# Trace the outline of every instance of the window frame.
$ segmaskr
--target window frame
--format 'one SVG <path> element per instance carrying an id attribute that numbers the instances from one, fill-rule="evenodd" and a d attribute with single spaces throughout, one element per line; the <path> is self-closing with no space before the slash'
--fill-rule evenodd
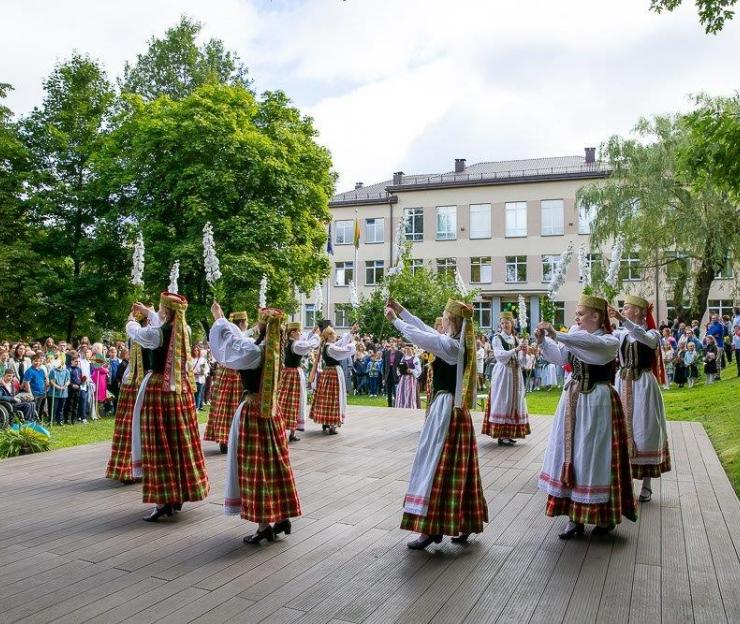
<path id="1" fill-rule="evenodd" d="M 435 241 L 442 241 L 457 240 L 457 205 L 444 205 L 442 206 L 436 206 L 435 219 Z M 451 226 L 451 232 L 444 233 L 449 235 L 441 236 L 440 227 L 440 217 L 444 216 L 439 212 L 443 210 L 449 211 L 449 214 L 444 215 L 448 219 L 452 218 L 452 222 L 447 224 L 447 225 Z"/>
<path id="2" fill-rule="evenodd" d="M 477 256 L 470 258 L 470 273 L 471 277 L 470 284 L 489 284 L 493 282 L 492 260 L 492 256 Z M 487 267 L 489 272 L 489 279 L 487 280 L 482 279 L 483 267 Z M 480 280 L 474 280 L 474 267 L 478 267 L 478 269 Z M 487 258 L 488 262 L 482 262 Z"/>
<path id="3" fill-rule="evenodd" d="M 492 238 L 492 205 L 489 203 L 478 203 L 469 205 L 469 240 L 483 240 Z M 474 235 L 473 220 L 474 209 L 483 209 L 481 213 L 487 214 L 487 234 L 479 235 Z"/>
<path id="4" fill-rule="evenodd" d="M 565 227 L 564 210 L 564 199 L 545 199 L 540 201 L 541 215 L 540 233 L 542 237 L 549 236 L 563 236 Z M 545 232 L 545 213 L 546 205 L 553 202 L 559 202 L 559 231 Z"/>
<path id="5" fill-rule="evenodd" d="M 303 315 L 304 327 L 314 327 L 316 324 L 316 315 L 317 311 L 316 308 L 316 304 L 312 303 L 304 303 L 304 313 Z M 310 318 L 311 322 L 308 322 Z M 309 314 L 311 315 L 309 318 Z"/>
<path id="6" fill-rule="evenodd" d="M 365 260 L 365 286 L 375 286 L 379 285 L 385 275 L 384 271 L 385 269 L 384 260 Z M 368 279 L 369 271 L 373 271 L 374 281 L 370 282 Z M 380 279 L 377 279 L 377 272 L 379 269 L 381 271 L 380 275 Z M 368 266 L 372 263 L 373 266 Z"/>
<path id="7" fill-rule="evenodd" d="M 441 257 L 435 258 L 435 270 L 438 274 L 443 273 L 448 273 L 453 276 L 457 267 L 457 258 L 453 257 Z M 444 261 L 443 265 L 439 261 Z"/>
<path id="8" fill-rule="evenodd" d="M 365 244 L 383 244 L 385 231 L 384 223 L 385 217 L 367 217 L 364 219 L 365 227 Z M 375 236 L 371 241 L 370 232 L 370 222 L 373 222 L 372 227 Z M 380 226 L 379 230 L 380 234 L 380 240 L 375 240 L 378 233 L 378 227 L 377 222 L 380 222 Z"/>
<path id="9" fill-rule="evenodd" d="M 562 254 L 541 254 L 542 274 L 542 283 L 549 283 L 552 278 L 552 273 L 555 271 L 562 260 Z M 551 258 L 549 259 L 558 258 L 552 265 L 549 276 L 547 276 L 545 272 L 546 258 Z"/>
<path id="10" fill-rule="evenodd" d="M 335 326 L 338 328 L 347 328 L 351 326 L 351 321 L 349 317 L 349 314 L 352 308 L 351 304 L 347 303 L 336 303 L 334 312 L 335 320 Z M 340 313 L 346 317 L 346 323 L 340 323 Z"/>
<path id="11" fill-rule="evenodd" d="M 630 255 L 622 258 L 620 262 L 620 269 L 619 269 L 623 282 L 634 282 L 643 280 L 643 267 L 641 267 L 641 261 L 639 257 Z M 636 263 L 641 273 L 639 277 L 632 277 L 632 276 Z"/>
<path id="12" fill-rule="evenodd" d="M 596 217 L 598 211 L 598 207 L 594 205 L 588 205 L 581 202 L 578 206 L 578 235 L 588 235 L 592 234 L 593 228 L 593 223 Z M 592 211 L 594 215 L 589 217 L 591 218 L 586 219 L 587 213 L 591 213 Z M 587 229 L 583 226 L 587 223 Z"/>
<path id="13" fill-rule="evenodd" d="M 518 284 L 527 283 L 528 279 L 527 270 L 527 255 L 516 255 L 514 256 L 505 256 L 505 283 Z M 509 280 L 509 266 L 514 265 L 517 275 L 517 279 L 513 280 Z M 522 280 L 518 279 L 519 270 L 523 265 L 524 279 Z M 519 258 L 524 258 L 524 262 L 519 262 Z M 510 257 L 515 259 L 513 263 L 510 262 Z"/>
<path id="14" fill-rule="evenodd" d="M 353 244 L 354 232 L 354 220 L 334 220 L 334 245 L 349 245 Z M 347 240 L 339 241 L 339 234 L 340 230 L 343 232 L 343 239 L 344 237 L 346 224 L 348 224 L 348 231 Z M 343 226 L 340 228 L 340 223 Z"/>
<path id="15" fill-rule="evenodd" d="M 354 261 L 344 261 L 340 262 L 335 262 L 334 273 L 334 286 L 340 288 L 349 286 L 349 282 L 354 280 L 355 278 Z M 345 283 L 339 283 L 338 278 L 340 267 L 339 265 L 344 265 L 340 268 L 344 272 L 345 278 Z M 348 281 L 346 278 L 346 275 L 348 268 L 351 273 L 351 277 Z"/>
<path id="16" fill-rule="evenodd" d="M 528 201 L 515 201 L 511 202 L 505 202 L 505 238 L 523 238 L 528 236 L 527 218 L 528 218 Z M 523 229 L 518 228 L 515 233 L 510 232 L 509 227 L 509 214 L 513 212 L 517 215 L 521 210 L 523 213 L 523 218 L 524 222 Z"/>
<path id="17" fill-rule="evenodd" d="M 490 300 L 484 300 L 473 303 L 473 317 L 478 328 L 487 329 L 492 329 L 492 304 Z M 488 322 L 486 325 L 483 321 L 484 315 L 488 315 Z"/>
<path id="18" fill-rule="evenodd" d="M 423 208 L 415 207 L 413 208 L 404 208 L 403 216 L 406 226 L 404 233 L 404 240 L 412 242 L 420 242 L 424 240 L 424 219 Z M 420 225 L 420 230 L 416 231 L 416 225 Z"/>

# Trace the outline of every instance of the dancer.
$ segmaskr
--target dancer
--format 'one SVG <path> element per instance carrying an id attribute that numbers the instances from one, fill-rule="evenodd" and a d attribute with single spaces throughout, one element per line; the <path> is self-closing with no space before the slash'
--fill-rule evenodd
<path id="1" fill-rule="evenodd" d="M 385 315 L 405 338 L 417 346 L 434 354 L 434 396 L 421 432 L 411 472 L 408 491 L 404 500 L 404 513 L 400 528 L 419 533 L 419 537 L 406 545 L 411 549 L 421 550 L 433 543 L 440 543 L 444 535 L 452 536 L 455 543 L 465 543 L 471 533 L 480 533 L 488 519 L 488 510 L 481 485 L 477 447 L 470 409 L 476 398 L 476 360 L 471 305 L 449 299 L 443 314 L 443 335 L 429 327 L 393 300 L 389 300 Z"/>
<path id="2" fill-rule="evenodd" d="M 358 324 L 353 324 L 350 333 L 345 334 L 339 341 L 333 327 L 327 326 L 321 333 L 320 355 L 323 369 L 319 375 L 318 381 L 311 408 L 310 417 L 313 421 L 322 425 L 322 431 L 334 435 L 344 422 L 346 413 L 346 395 L 345 378 L 340 362 L 350 358 L 354 355 L 356 349 L 354 338 L 358 331 Z"/>
<path id="3" fill-rule="evenodd" d="M 396 387 L 395 408 L 410 408 L 419 409 L 421 406 L 418 379 L 421 373 L 421 364 L 419 358 L 413 353 L 413 345 L 406 343 L 403 347 L 403 357 L 398 366 L 399 370 L 399 380 Z"/>
<path id="4" fill-rule="evenodd" d="M 627 295 L 621 313 L 613 307 L 609 308 L 610 317 L 619 321 L 623 325 L 616 333 L 620 340 L 619 358 L 620 370 L 616 380 L 616 388 L 621 398 L 627 429 L 632 475 L 633 479 L 643 479 L 639 499 L 642 503 L 650 501 L 652 496 L 651 479 L 671 470 L 671 465 L 664 405 L 659 383 L 665 383 L 665 374 L 660 346 L 660 338 L 652 313 L 652 308 L 645 299 L 635 296 Z"/>
<path id="5" fill-rule="evenodd" d="M 301 366 L 301 359 L 320 345 L 320 331 L 317 326 L 309 335 L 301 336 L 300 330 L 302 325 L 298 322 L 291 322 L 286 325 L 287 340 L 285 345 L 283 357 L 283 369 L 281 373 L 277 400 L 286 430 L 289 431 L 289 441 L 297 441 L 301 439 L 295 434 L 296 430 L 303 431 L 307 409 L 307 391 L 305 374 Z"/>
<path id="6" fill-rule="evenodd" d="M 501 314 L 501 331 L 494 336 L 493 343 L 494 356 L 496 361 L 491 374 L 491 385 L 483 421 L 482 433 L 498 439 L 498 445 L 513 446 L 516 438 L 524 438 L 531 433 L 526 402 L 524 380 L 519 359 L 519 352 L 527 352 L 527 345 L 521 345 L 514 334 L 513 313 L 506 311 Z"/>
<path id="7" fill-rule="evenodd" d="M 582 294 L 576 309 L 575 324 L 567 333 L 555 331 L 548 322 L 538 324 L 535 335 L 545 358 L 561 366 L 567 361 L 573 365 L 572 377 L 559 402 L 539 479 L 539 488 L 549 495 L 545 514 L 552 517 L 566 514 L 569 518 L 568 526 L 558 537 L 565 539 L 584 534 L 584 524 L 595 524 L 592 535 L 603 535 L 614 529 L 623 516 L 633 521 L 637 519 L 636 505 L 633 494 L 625 423 L 619 396 L 612 384 L 615 360 L 620 340 L 612 334 L 605 299 Z"/>
<path id="8" fill-rule="evenodd" d="M 159 318 L 162 325 L 142 327 L 135 319 L 135 313 L 148 314 L 149 310 L 139 302 L 134 305 L 125 330 L 132 341 L 141 345 L 143 366 L 148 371 L 142 380 L 135 403 L 132 426 L 132 462 L 134 478 L 143 477 L 143 502 L 156 504 L 156 508 L 143 519 L 152 522 L 181 510 L 183 502 L 204 500 L 209 492 L 209 485 L 200 438 L 193 394 L 194 383 L 187 371 L 187 361 L 190 350 L 189 332 L 185 317 L 188 302 L 184 296 L 166 291 L 160 295 Z"/>
<path id="9" fill-rule="evenodd" d="M 238 371 L 228 367 L 220 365 L 217 370 L 212 391 L 211 407 L 204 435 L 204 440 L 218 442 L 221 454 L 226 454 L 230 427 L 233 416 L 240 402 L 242 392 L 240 376 Z M 248 331 L 248 316 L 246 311 L 239 311 L 230 313 L 229 319 L 245 336 Z"/>
<path id="10" fill-rule="evenodd" d="M 219 304 L 214 302 L 211 309 L 215 321 L 209 336 L 213 355 L 220 364 L 239 371 L 244 395 L 232 419 L 228 445 L 226 487 L 224 510 L 227 515 L 238 515 L 259 525 L 256 533 L 246 536 L 243 541 L 257 546 L 264 539 L 271 543 L 280 532 L 289 535 L 292 529 L 290 518 L 300 516 L 301 510 L 290 461 L 284 426 L 277 403 L 278 379 L 280 371 L 281 325 L 284 316 L 281 310 L 262 308 L 259 315 L 259 334 L 256 340 L 245 337 L 237 326 L 226 320 Z"/>

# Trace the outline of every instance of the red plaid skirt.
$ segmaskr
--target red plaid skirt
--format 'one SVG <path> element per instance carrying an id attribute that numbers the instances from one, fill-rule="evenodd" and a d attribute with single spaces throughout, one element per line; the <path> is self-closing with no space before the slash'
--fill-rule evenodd
<path id="1" fill-rule="evenodd" d="M 610 497 L 608 502 L 595 504 L 577 503 L 568 498 L 561 498 L 549 495 L 546 508 L 546 515 L 551 517 L 567 515 L 571 521 L 585 524 L 616 525 L 620 523 L 622 515 L 632 521 L 637 521 L 637 508 L 633 491 L 625 420 L 619 396 L 614 388 L 611 388 L 612 448 Z"/>
<path id="2" fill-rule="evenodd" d="M 184 384 L 181 394 L 165 390 L 162 374 L 153 374 L 146 388 L 141 415 L 141 436 L 144 502 L 160 504 L 204 500 L 208 494 L 209 486 L 205 461 L 202 451 L 193 394 L 188 384 Z"/>
<path id="3" fill-rule="evenodd" d="M 315 422 L 324 425 L 340 427 L 343 421 L 340 411 L 340 388 L 338 376 L 339 373 L 337 367 L 330 367 L 322 372 L 319 376 L 318 386 L 313 398 L 313 402 L 311 407 L 310 418 Z"/>
<path id="4" fill-rule="evenodd" d="M 289 456 L 288 445 L 283 422 L 278 409 L 274 418 L 261 418 L 259 412 L 259 403 L 256 401 L 243 407 L 242 411 L 237 451 L 239 463 L 239 480 L 241 496 L 242 518 L 256 523 L 270 523 L 301 515 L 301 508 Z"/>
<path id="5" fill-rule="evenodd" d="M 280 383 L 278 391 L 278 404 L 283 420 L 285 428 L 293 430 L 298 428 L 299 422 L 301 405 L 300 390 L 300 374 L 297 368 L 283 368 L 280 379 Z"/>
<path id="6" fill-rule="evenodd" d="M 454 409 L 430 494 L 428 510 L 424 517 L 404 512 L 401 524 L 402 529 L 433 535 L 438 534 L 456 536 L 461 533 L 479 533 L 483 531 L 483 523 L 488 521 L 488 508 L 483 493 L 479 469 L 477 445 L 471 416 L 468 410 Z"/>
<path id="7" fill-rule="evenodd" d="M 211 407 L 204 435 L 204 440 L 216 442 L 220 444 L 227 444 L 231 422 L 238 406 L 241 401 L 242 387 L 239 371 L 220 366 L 217 372 L 212 391 Z"/>
<path id="8" fill-rule="evenodd" d="M 508 423 L 493 423 L 489 422 L 490 412 L 490 393 L 489 393 L 482 425 L 482 434 L 491 436 L 493 438 L 524 438 L 531 433 L 530 422 L 518 423 L 514 422 Z M 515 419 L 512 415 L 512 421 Z"/>
<path id="9" fill-rule="evenodd" d="M 122 384 L 116 406 L 115 420 L 110 459 L 107 466 L 106 478 L 122 481 L 130 481 L 134 479 L 132 468 L 131 453 L 132 418 L 139 386 L 138 384 Z"/>
<path id="10" fill-rule="evenodd" d="M 631 464 L 632 479 L 658 478 L 664 473 L 671 471 L 671 464 L 670 453 L 667 440 L 661 454 L 662 461 L 658 464 Z"/>

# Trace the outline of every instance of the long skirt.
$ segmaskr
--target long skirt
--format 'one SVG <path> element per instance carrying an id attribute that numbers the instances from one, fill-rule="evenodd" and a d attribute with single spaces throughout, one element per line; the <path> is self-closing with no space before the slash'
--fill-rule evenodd
<path id="1" fill-rule="evenodd" d="M 284 424 L 278 409 L 272 418 L 261 418 L 259 410 L 259 402 L 253 395 L 250 402 L 242 402 L 233 418 L 229 446 L 226 494 L 224 511 L 228 515 L 240 514 L 243 519 L 258 523 L 270 523 L 301 515 L 301 508 L 290 460 Z"/>
<path id="2" fill-rule="evenodd" d="M 196 409 L 191 388 L 185 383 L 181 393 L 165 390 L 162 374 L 152 374 L 148 382 L 142 383 L 143 401 L 140 415 L 141 465 L 143 476 L 143 502 L 148 503 L 164 504 L 204 500 L 210 489 L 199 433 Z M 134 472 L 138 471 L 135 461 Z"/>
<path id="3" fill-rule="evenodd" d="M 395 408 L 413 408 L 417 409 L 421 407 L 419 391 L 419 385 L 417 380 L 413 374 L 403 374 L 400 378 L 396 388 Z"/>
<path id="4" fill-rule="evenodd" d="M 471 416 L 469 410 L 453 408 L 453 397 L 449 394 L 437 394 L 434 399 L 427 418 L 423 426 L 404 507 L 408 509 L 417 505 L 419 513 L 404 512 L 400 527 L 406 530 L 433 535 L 438 534 L 456 536 L 461 533 L 478 533 L 483 531 L 483 524 L 488 521 L 488 507 L 483 494 L 478 461 L 477 445 Z M 421 496 L 422 501 L 411 500 L 419 497 L 412 491 L 416 468 L 421 472 L 430 468 L 434 471 L 430 489 Z M 440 434 L 444 435 L 440 454 L 432 458 L 427 447 Z M 450 412 L 447 429 L 444 433 L 445 412 Z M 429 457 L 431 461 L 417 459 L 425 456 Z"/>
<path id="5" fill-rule="evenodd" d="M 228 443 L 229 430 L 233 416 L 241 400 L 242 386 L 239 371 L 220 366 L 217 371 L 212 394 L 211 408 L 204 435 L 204 440 L 224 444 Z"/>
<path id="6" fill-rule="evenodd" d="M 282 370 L 277 400 L 284 424 L 286 429 L 295 430 L 302 430 L 305 423 L 306 399 L 305 379 L 303 371 L 297 368 L 287 367 Z"/>
<path id="7" fill-rule="evenodd" d="M 513 368 L 497 361 L 494 367 L 491 379 L 491 387 L 486 405 L 482 429 L 482 434 L 497 438 L 524 438 L 531 433 L 525 396 L 525 390 L 523 378 L 519 368 Z"/>
<path id="8" fill-rule="evenodd" d="M 107 466 L 106 478 L 122 481 L 130 481 L 134 479 L 131 456 L 132 421 L 136 399 L 139 387 L 137 383 L 122 384 L 119 395 L 116 408 L 114 429 L 110 459 Z"/>
<path id="9" fill-rule="evenodd" d="M 688 376 L 686 367 L 682 362 L 675 365 L 674 378 L 674 382 L 678 385 L 683 386 L 687 381 Z"/>
<path id="10" fill-rule="evenodd" d="M 311 408 L 310 417 L 314 422 L 324 425 L 339 427 L 343 424 L 345 415 L 344 407 L 346 400 L 346 394 L 343 398 L 344 388 L 344 375 L 339 367 L 329 367 L 320 373 L 317 387 Z"/>

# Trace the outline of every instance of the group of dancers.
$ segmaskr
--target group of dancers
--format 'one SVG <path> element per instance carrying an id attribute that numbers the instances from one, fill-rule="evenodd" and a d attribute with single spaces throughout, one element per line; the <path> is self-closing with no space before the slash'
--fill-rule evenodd
<path id="1" fill-rule="evenodd" d="M 548 323 L 539 323 L 534 333 L 546 359 L 557 365 L 570 364 L 573 371 L 559 402 L 538 487 L 547 493 L 547 516 L 568 515 L 569 521 L 561 539 L 582 535 L 586 524 L 596 524 L 593 534 L 606 534 L 625 518 L 637 520 L 632 477 L 643 479 L 640 501 L 651 500 L 651 479 L 670 469 L 665 417 L 658 381 L 660 375 L 659 340 L 645 300 L 628 296 L 622 312 L 609 307 L 604 299 L 583 295 L 577 307 L 575 325 L 567 332 L 558 332 Z M 213 357 L 220 365 L 204 439 L 218 443 L 226 458 L 225 514 L 238 514 L 258 526 L 243 542 L 256 545 L 291 533 L 291 520 L 302 514 L 288 447 L 309 417 L 330 436 L 345 422 L 347 395 L 340 363 L 354 355 L 357 326 L 340 338 L 329 323 L 303 334 L 299 323 L 287 323 L 282 310 L 260 308 L 257 325 L 249 330 L 246 312 L 233 312 L 227 320 L 219 304 L 214 301 L 209 339 Z M 158 312 L 135 303 L 125 328 L 131 344 L 131 356 L 120 394 L 107 477 L 127 483 L 141 480 L 144 502 L 156 505 L 144 519 L 153 522 L 181 511 L 183 503 L 204 500 L 210 492 L 192 390 L 195 386 L 187 365 L 190 335 L 185 316 L 188 303 L 184 296 L 163 291 Z M 390 297 L 384 314 L 407 341 L 430 354 L 427 414 L 420 435 L 403 504 L 401 527 L 419 534 L 407 547 L 419 550 L 450 536 L 454 544 L 464 544 L 488 522 L 488 507 L 481 482 L 476 439 L 471 412 L 477 396 L 476 355 L 472 305 L 451 299 L 432 329 Z M 523 381 L 516 354 L 523 348 L 513 331 L 513 318 L 505 315 L 494 341 L 495 363 L 482 431 L 507 447 L 530 433 Z M 308 381 L 299 363 L 314 348 L 320 351 Z M 306 387 L 317 384 L 309 414 Z M 622 328 L 612 333 L 610 317 L 621 321 Z"/>

